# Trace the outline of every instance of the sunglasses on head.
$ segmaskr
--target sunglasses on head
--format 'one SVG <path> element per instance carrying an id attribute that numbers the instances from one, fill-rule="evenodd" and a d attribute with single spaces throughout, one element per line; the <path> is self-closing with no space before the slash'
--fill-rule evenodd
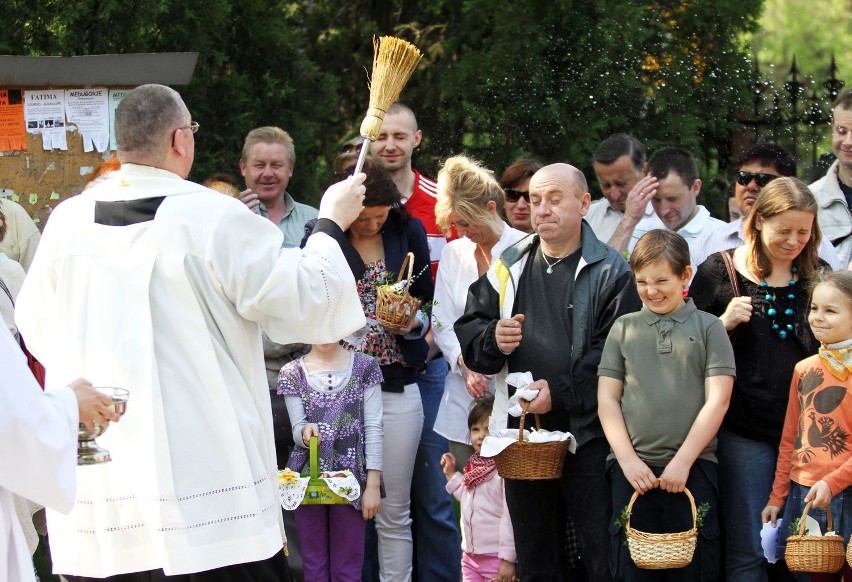
<path id="1" fill-rule="evenodd" d="M 743 186 L 747 186 L 753 179 L 759 187 L 763 187 L 779 176 L 767 173 L 755 173 L 743 171 L 738 171 L 736 174 L 736 179 L 737 183 Z"/>
<path id="2" fill-rule="evenodd" d="M 505 197 L 508 202 L 517 202 L 522 196 L 528 204 L 530 199 L 528 191 L 521 191 L 509 188 L 504 188 Z"/>

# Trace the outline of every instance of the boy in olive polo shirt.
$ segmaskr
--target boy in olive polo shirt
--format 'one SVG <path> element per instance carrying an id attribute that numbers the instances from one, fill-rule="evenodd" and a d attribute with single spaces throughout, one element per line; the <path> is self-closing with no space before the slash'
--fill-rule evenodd
<path id="1" fill-rule="evenodd" d="M 717 514 L 716 434 L 727 409 L 735 374 L 734 355 L 726 332 L 719 318 L 696 309 L 691 299 L 684 300 L 683 290 L 692 276 L 687 242 L 680 235 L 668 230 L 652 230 L 640 238 L 629 261 L 644 309 L 621 317 L 613 325 L 604 348 L 598 371 L 599 418 L 612 450 L 607 470 L 613 497 L 611 560 L 616 580 L 711 580 L 717 578 L 719 566 L 719 524 Z M 676 495 L 688 487 L 698 507 L 705 502 L 709 505 L 700 530 L 698 546 L 691 565 L 679 570 L 639 570 L 631 560 L 618 519 L 635 490 L 640 495 L 631 512 L 631 528 L 656 533 L 685 531 L 692 528 L 691 508 L 685 495 Z"/>

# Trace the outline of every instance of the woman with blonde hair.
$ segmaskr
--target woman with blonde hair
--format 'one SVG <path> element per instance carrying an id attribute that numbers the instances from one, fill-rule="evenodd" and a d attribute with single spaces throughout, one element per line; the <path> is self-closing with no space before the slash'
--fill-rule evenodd
<path id="1" fill-rule="evenodd" d="M 818 344 L 808 324 L 808 286 L 822 268 L 828 268 L 816 255 L 821 236 L 816 218 L 818 207 L 813 195 L 803 183 L 792 177 L 780 177 L 772 181 L 761 191 L 744 223 L 743 237 L 745 244 L 735 249 L 714 254 L 701 264 L 689 290 L 697 308 L 719 316 L 728 331 L 734 351 L 737 373 L 729 408 L 718 434 L 717 450 L 720 496 L 725 522 L 726 573 L 729 580 L 767 580 L 766 564 L 760 542 L 761 514 L 772 487 L 793 372 L 796 363 L 817 352 Z"/>
<path id="2" fill-rule="evenodd" d="M 460 466 L 464 466 L 473 451 L 468 437 L 467 418 L 473 400 L 495 390 L 491 377 L 471 371 L 464 364 L 459 343 L 452 326 L 464 311 L 468 286 L 488 271 L 493 259 L 501 254 L 504 249 L 524 237 L 525 233 L 508 226 L 501 218 L 499 212 L 504 202 L 503 190 L 491 173 L 474 160 L 462 155 L 448 158 L 438 175 L 438 200 L 435 210 L 438 225 L 447 233 L 454 228 L 459 238 L 449 243 L 443 251 L 436 281 L 433 321 L 435 339 L 450 366 L 441 403 L 434 426 L 434 431 L 450 440 L 450 449 Z"/>

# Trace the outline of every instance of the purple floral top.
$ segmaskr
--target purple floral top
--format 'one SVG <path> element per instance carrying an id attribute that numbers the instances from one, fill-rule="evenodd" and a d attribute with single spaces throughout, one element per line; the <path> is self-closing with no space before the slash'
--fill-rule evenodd
<path id="1" fill-rule="evenodd" d="M 312 388 L 306 375 L 306 370 L 301 359 L 289 363 L 282 368 L 278 382 L 278 395 L 301 397 L 308 422 L 317 424 L 320 432 L 319 455 L 319 471 L 338 471 L 344 469 L 350 469 L 358 481 L 363 492 L 366 485 L 365 421 L 364 406 L 365 389 L 382 381 L 382 373 L 374 359 L 355 353 L 352 358 L 351 369 L 342 389 L 331 392 L 325 392 Z M 287 465 L 294 471 L 306 473 L 309 469 L 309 449 L 296 446 L 292 452 Z M 360 496 L 352 505 L 360 511 L 361 503 Z"/>

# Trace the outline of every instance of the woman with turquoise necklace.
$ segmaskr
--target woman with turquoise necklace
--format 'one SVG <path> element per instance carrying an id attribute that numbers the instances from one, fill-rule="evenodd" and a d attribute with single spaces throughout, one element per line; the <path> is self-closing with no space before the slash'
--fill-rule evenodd
<path id="1" fill-rule="evenodd" d="M 730 405 L 718 437 L 719 485 L 725 532 L 725 564 L 727 580 L 748 581 L 767 581 L 767 564 L 760 544 L 761 512 L 771 490 L 794 366 L 800 360 L 818 352 L 818 344 L 808 325 L 808 285 L 820 268 L 829 268 L 817 258 L 817 250 L 821 237 L 816 218 L 818 205 L 807 187 L 797 179 L 784 177 L 773 180 L 761 192 L 743 225 L 743 246 L 712 255 L 700 266 L 689 290 L 697 308 L 719 316 L 729 333 L 736 357 L 737 375 Z"/>

